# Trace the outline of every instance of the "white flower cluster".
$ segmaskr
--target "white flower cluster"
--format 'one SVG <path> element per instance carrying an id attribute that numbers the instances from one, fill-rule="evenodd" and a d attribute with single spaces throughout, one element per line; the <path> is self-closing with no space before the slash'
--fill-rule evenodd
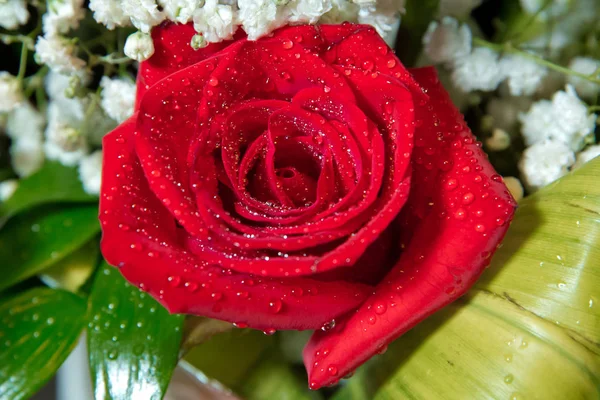
<path id="1" fill-rule="evenodd" d="M 43 144 L 43 131 L 45 123 L 45 118 L 29 102 L 25 102 L 8 114 L 7 123 L 5 129 L 6 133 L 12 140 L 10 149 L 11 161 L 15 173 L 20 177 L 26 177 L 37 171 L 42 165 L 44 161 Z"/>
<path id="2" fill-rule="evenodd" d="M 238 27 L 242 27 L 250 40 L 255 40 L 286 24 L 313 24 L 319 21 L 326 23 L 339 23 L 347 21 L 372 25 L 387 42 L 392 46 L 400 21 L 399 13 L 403 10 L 404 0 L 241 0 L 234 1 L 227 0 L 90 0 L 90 7 L 94 12 L 94 19 L 111 29 L 130 24 L 134 25 L 139 31 L 131 35 L 127 40 L 124 51 L 127 56 L 138 61 L 146 60 L 153 54 L 154 48 L 149 33 L 151 28 L 165 20 L 176 21 L 182 23 L 193 21 L 194 27 L 200 36 L 195 37 L 195 48 L 201 47 L 207 43 L 231 39 Z"/>
<path id="3" fill-rule="evenodd" d="M 534 191 L 550 183 L 566 174 L 576 161 L 576 152 L 580 151 L 586 144 L 593 141 L 593 135 L 596 125 L 596 115 L 589 113 L 586 104 L 579 99 L 572 85 L 567 85 L 566 90 L 556 92 L 551 100 L 541 100 L 533 104 L 529 111 L 519 116 L 522 126 L 521 130 L 525 143 L 528 147 L 524 152 L 519 165 L 524 181 L 530 190 Z M 598 154 L 597 146 L 592 146 L 577 156 L 578 167 Z"/>
<path id="4" fill-rule="evenodd" d="M 6 0 L 4 1 L 0 1 L 0 27 L 9 30 L 13 30 L 26 23 L 29 19 L 30 15 L 27 9 L 27 4 L 25 0 Z"/>
<path id="5" fill-rule="evenodd" d="M 20 83 L 16 77 L 5 71 L 0 71 L 0 112 L 5 112 L 13 110 L 16 107 L 23 101 L 23 96 L 22 96 Z"/>
<path id="6" fill-rule="evenodd" d="M 115 127 L 117 123 L 126 120 L 133 112 L 135 93 L 135 85 L 131 81 L 124 79 L 103 77 L 100 83 L 101 95 L 85 94 L 84 86 L 89 82 L 89 76 L 82 71 L 65 75 L 52 71 L 45 78 L 45 87 L 49 100 L 45 116 L 37 110 L 27 101 L 20 101 L 19 105 L 8 109 L 5 132 L 11 139 L 10 155 L 13 168 L 19 177 L 26 177 L 37 171 L 42 165 L 45 159 L 56 161 L 66 166 L 77 166 L 84 189 L 91 194 L 98 194 L 100 189 L 101 159 L 102 155 L 101 150 L 90 153 L 91 149 L 100 145 L 103 136 Z M 0 184 L 0 200 L 8 198 L 16 188 L 16 182 L 8 181 Z M 78 91 L 84 93 L 78 97 Z"/>
<path id="7" fill-rule="evenodd" d="M 488 91 L 495 90 L 502 81 L 506 80 L 511 94 L 516 96 L 533 94 L 540 85 L 547 72 L 546 68 L 533 61 L 518 55 L 506 54 L 501 57 L 496 51 L 485 47 L 472 48 L 472 33 L 468 25 L 459 23 L 456 19 L 446 16 L 439 22 L 435 21 L 431 22 L 426 33 L 423 38 L 424 52 L 430 61 L 437 64 L 443 64 L 452 70 L 452 79 L 455 85 L 466 93 L 477 90 Z"/>

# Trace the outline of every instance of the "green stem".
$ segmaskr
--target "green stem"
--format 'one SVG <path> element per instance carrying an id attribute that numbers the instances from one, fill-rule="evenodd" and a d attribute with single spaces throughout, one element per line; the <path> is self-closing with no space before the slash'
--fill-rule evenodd
<path id="1" fill-rule="evenodd" d="M 19 68 L 17 78 L 19 82 L 19 83 L 22 87 L 23 80 L 25 76 L 27 64 L 28 48 L 26 44 L 22 42 L 19 64 Z"/>
<path id="2" fill-rule="evenodd" d="M 502 43 L 503 44 L 493 43 L 477 37 L 473 39 L 473 43 L 482 47 L 486 47 L 498 52 L 502 53 L 515 54 L 527 59 L 534 61 L 538 64 L 560 73 L 577 77 L 589 81 L 593 83 L 600 84 L 600 80 L 593 75 L 588 75 L 575 71 L 563 66 L 554 63 L 536 55 L 522 50 L 513 46 L 510 42 Z"/>

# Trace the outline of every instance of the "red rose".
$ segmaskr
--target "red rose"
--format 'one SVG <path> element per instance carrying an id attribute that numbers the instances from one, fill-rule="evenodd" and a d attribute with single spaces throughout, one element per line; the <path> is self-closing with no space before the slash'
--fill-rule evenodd
<path id="1" fill-rule="evenodd" d="M 334 383 L 424 318 L 464 294 L 481 273 L 506 230 L 516 205 L 430 68 L 408 71 L 371 27 L 350 24 L 288 27 L 256 42 L 240 38 L 195 51 L 188 45 L 194 32 L 192 26 L 170 24 L 153 29 L 156 54 L 140 65 L 136 114 L 105 138 L 101 213 L 103 254 L 127 279 L 153 295 L 172 312 L 202 315 L 272 332 L 277 329 L 317 329 L 304 354 L 312 388 Z"/>

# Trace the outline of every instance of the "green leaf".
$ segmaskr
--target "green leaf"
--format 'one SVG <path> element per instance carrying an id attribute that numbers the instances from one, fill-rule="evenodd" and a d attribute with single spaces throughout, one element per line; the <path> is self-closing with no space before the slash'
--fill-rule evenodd
<path id="1" fill-rule="evenodd" d="M 554 184 L 523 200 L 501 248 L 497 252 L 490 267 L 471 291 L 469 296 L 438 312 L 393 343 L 386 354 L 373 358 L 335 395 L 335 400 L 391 399 L 404 398 L 411 399 L 520 398 L 600 398 L 600 312 L 597 300 L 600 295 L 600 187 L 600 157 Z"/>
<path id="2" fill-rule="evenodd" d="M 97 217 L 97 206 L 79 206 L 67 209 L 45 208 L 16 216 L 10 220 L 0 231 L 0 291 L 36 274 L 60 260 L 73 251 L 79 248 L 99 232 L 100 227 Z"/>
<path id="3" fill-rule="evenodd" d="M 407 0 L 405 6 L 406 11 L 402 16 L 396 44 L 396 54 L 405 66 L 410 67 L 414 66 L 422 48 L 422 38 L 439 7 L 440 0 Z"/>
<path id="4" fill-rule="evenodd" d="M 257 331 L 251 330 L 236 330 L 231 331 L 216 335 L 200 345 L 194 348 L 186 355 L 185 360 L 200 370 L 210 378 L 214 379 L 235 390 L 248 374 L 250 370 L 262 357 L 266 350 L 273 345 L 273 339 Z"/>
<path id="5" fill-rule="evenodd" d="M 75 345 L 85 322 L 85 302 L 80 298 L 66 291 L 43 288 L 36 288 L 2 301 L 0 307 L 0 398 L 14 400 L 26 399 L 35 393 L 47 380 L 51 378 Z"/>
<path id="6" fill-rule="evenodd" d="M 72 167 L 66 167 L 56 162 L 47 162 L 41 169 L 32 175 L 19 181 L 19 186 L 13 195 L 5 202 L 0 205 L 0 227 L 7 218 L 20 212 L 38 205 L 61 202 L 68 202 L 72 203 L 81 202 L 97 202 L 98 198 L 85 193 L 80 182 L 77 169 Z"/>
<path id="7" fill-rule="evenodd" d="M 521 306 L 539 316 L 574 332 L 597 345 L 596 349 L 600 355 L 600 187 L 600 157 L 567 177 L 522 200 L 513 222 L 502 246 L 494 257 L 491 266 L 475 286 L 509 298 Z"/>
<path id="8" fill-rule="evenodd" d="M 63 259 L 44 271 L 39 278 L 47 285 L 54 288 L 61 288 L 73 292 L 77 292 L 88 280 L 93 272 L 95 267 L 98 263 L 99 253 L 100 255 L 98 241 L 94 239 L 85 244 L 79 249 L 70 254 Z"/>
<path id="9" fill-rule="evenodd" d="M 283 361 L 281 355 L 275 353 L 263 360 L 249 372 L 248 376 L 240 387 L 239 392 L 246 400 L 261 400 L 268 399 L 291 400 L 317 400 L 323 398 L 320 393 L 308 390 L 307 381 L 306 376 L 301 377 L 297 375 L 291 370 L 290 365 Z"/>
<path id="10" fill-rule="evenodd" d="M 128 283 L 115 268 L 103 263 L 96 276 L 89 299 L 88 305 L 90 320 L 88 332 L 89 359 L 93 386 L 96 399 L 162 399 L 176 364 L 179 347 L 181 341 L 184 315 L 172 315 L 150 296 Z"/>
<path id="11" fill-rule="evenodd" d="M 586 399 L 597 398 L 600 394 L 600 361 L 598 357 L 570 337 L 569 332 L 552 323 L 538 317 L 507 299 L 489 292 L 475 291 L 472 295 L 458 301 L 434 315 L 392 344 L 384 356 L 359 372 L 337 396 L 334 400 L 361 399 L 488 399 Z M 377 362 L 397 367 L 391 376 L 373 396 L 365 390 L 364 384 L 369 385 L 373 376 L 381 366 Z"/>

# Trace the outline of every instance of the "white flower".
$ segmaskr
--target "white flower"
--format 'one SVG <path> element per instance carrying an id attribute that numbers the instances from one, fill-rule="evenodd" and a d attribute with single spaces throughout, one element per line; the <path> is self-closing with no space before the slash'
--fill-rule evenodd
<path id="1" fill-rule="evenodd" d="M 475 8 L 479 6 L 482 2 L 482 0 L 440 0 L 439 7 L 439 14 L 442 16 L 452 16 L 462 18 L 467 17 L 471 12 Z"/>
<path id="2" fill-rule="evenodd" d="M 600 91 L 600 85 L 594 83 L 579 77 L 568 75 L 567 78 L 567 82 L 572 85 L 580 96 L 587 99 L 593 99 Z M 569 68 L 572 70 L 585 75 L 593 75 L 600 67 L 600 60 L 593 59 L 588 57 L 574 57 L 569 64 Z"/>
<path id="3" fill-rule="evenodd" d="M 486 147 L 491 151 L 502 151 L 506 149 L 510 146 L 511 139 L 507 132 L 501 129 L 497 128 L 492 131 L 492 136 L 486 139 L 485 142 Z"/>
<path id="4" fill-rule="evenodd" d="M 39 140 L 24 138 L 12 142 L 10 147 L 11 163 L 16 174 L 20 177 L 26 177 L 37 171 L 42 165 L 44 161 L 44 154 L 42 144 Z"/>
<path id="5" fill-rule="evenodd" d="M 557 17 L 567 12 L 569 8 L 569 3 L 573 0 L 520 0 L 521 6 L 526 13 L 533 15 L 535 15 L 542 20 L 546 20 L 552 17 Z"/>
<path id="6" fill-rule="evenodd" d="M 11 180 L 7 180 L 0 182 L 0 202 L 3 202 L 7 200 L 13 195 L 16 190 L 18 186 L 18 180 L 16 179 L 9 179 Z"/>
<path id="7" fill-rule="evenodd" d="M 120 0 L 90 0 L 89 7 L 94 13 L 93 14 L 94 19 L 98 22 L 105 25 L 107 29 L 111 30 L 119 26 L 127 26 L 130 22 L 129 18 L 123 11 Z"/>
<path id="8" fill-rule="evenodd" d="M 166 16 L 159 8 L 157 3 L 153 0 L 122 0 L 121 3 L 123 13 L 129 17 L 133 25 L 141 31 L 145 33 L 148 33 L 152 27 L 159 24 L 164 20 Z"/>
<path id="9" fill-rule="evenodd" d="M 276 3 L 272 0 L 238 0 L 238 8 L 239 6 L 238 18 L 248 36 L 248 40 L 255 40 L 264 35 L 269 33 L 273 30 L 287 23 L 284 7 L 277 7 Z"/>
<path id="10" fill-rule="evenodd" d="M 510 93 L 515 96 L 527 95 L 531 95 L 538 89 L 547 73 L 547 69 L 539 64 L 522 56 L 508 54 L 503 56 L 500 62 L 500 69 L 503 76 L 507 77 Z"/>
<path id="11" fill-rule="evenodd" d="M 328 12 L 332 9 L 332 5 L 331 0 L 292 0 L 287 6 L 291 13 L 289 20 L 294 23 L 306 23 L 313 24 L 317 22 L 322 15 Z"/>
<path id="12" fill-rule="evenodd" d="M 87 70 L 81 70 L 68 75 L 55 72 L 56 71 L 51 71 L 46 75 L 44 85 L 45 83 L 46 92 L 51 100 L 64 99 L 69 100 L 81 86 L 86 86 L 90 81 L 91 77 Z"/>
<path id="13" fill-rule="evenodd" d="M 519 168 L 524 182 L 530 191 L 535 191 L 547 185 L 565 175 L 570 167 L 575 163 L 575 156 L 573 152 L 569 147 L 562 143 L 557 141 L 549 140 L 537 143 L 525 150 L 519 163 Z"/>
<path id="14" fill-rule="evenodd" d="M 175 21 L 184 24 L 188 22 L 192 19 L 194 11 L 200 7 L 204 0 L 158 0 L 162 6 L 168 20 Z"/>
<path id="15" fill-rule="evenodd" d="M 24 24 L 28 21 L 30 15 L 29 14 L 25 0 L 7 0 L 3 1 L 0 1 L 0 27 L 9 30 L 13 30 Z"/>
<path id="16" fill-rule="evenodd" d="M 9 73 L 5 71 L 0 71 L 0 113 L 7 112 L 12 110 L 20 104 L 23 100 L 23 96 L 21 90 L 20 84 L 17 78 Z"/>
<path id="17" fill-rule="evenodd" d="M 99 150 L 89 155 L 84 157 L 80 162 L 78 170 L 80 179 L 83 185 L 85 192 L 92 195 L 96 195 L 100 194 L 102 162 L 102 151 Z"/>
<path id="18" fill-rule="evenodd" d="M 523 198 L 524 194 L 524 190 L 522 185 L 519 179 L 515 177 L 509 176 L 507 177 L 503 177 L 504 184 L 506 185 L 509 191 L 513 197 L 517 202 Z"/>
<path id="19" fill-rule="evenodd" d="M 102 87 L 101 98 L 101 105 L 107 115 L 118 122 L 123 122 L 133 114 L 136 88 L 134 83 L 125 79 L 111 79 L 105 76 L 101 79 L 100 86 Z"/>
<path id="20" fill-rule="evenodd" d="M 202 34 L 208 42 L 212 43 L 224 40 L 231 39 L 237 28 L 237 18 L 232 7 L 228 5 L 218 4 L 216 0 L 206 0 L 204 7 L 196 10 L 193 16 L 194 27 L 196 31 Z"/>
<path id="21" fill-rule="evenodd" d="M 35 46 L 36 56 L 40 63 L 48 65 L 50 69 L 60 73 L 71 73 L 80 70 L 85 67 L 85 62 L 81 59 L 74 55 L 76 49 L 73 43 L 61 37 L 48 37 L 48 38 L 40 36 Z"/>
<path id="22" fill-rule="evenodd" d="M 369 6 L 362 6 L 359 11 L 357 19 L 359 23 L 373 26 L 379 34 L 386 42 L 390 47 L 394 47 L 397 34 L 400 23 L 400 12 L 404 12 L 404 0 L 379 0 L 373 3 Z"/>
<path id="23" fill-rule="evenodd" d="M 153 55 L 155 51 L 153 41 L 150 35 L 145 33 L 140 32 L 136 32 L 128 36 L 124 46 L 124 54 L 130 58 L 141 62 L 148 59 Z"/>
<path id="24" fill-rule="evenodd" d="M 588 113 L 587 105 L 578 98 L 574 89 L 571 85 L 567 85 L 565 91 L 556 92 L 552 100 L 553 108 L 553 112 L 557 117 L 556 136 L 559 137 L 559 133 L 563 135 L 563 143 L 571 143 L 572 149 L 577 149 L 581 147 L 582 139 L 594 131 L 595 127 L 596 115 Z"/>
<path id="25" fill-rule="evenodd" d="M 9 113 L 6 125 L 6 134 L 13 140 L 28 139 L 41 142 L 43 137 L 43 130 L 45 123 L 45 117 L 28 102 L 26 102 Z"/>
<path id="26" fill-rule="evenodd" d="M 359 7 L 355 4 L 347 0 L 332 0 L 332 7 L 330 11 L 325 14 L 321 17 L 320 22 L 325 23 L 333 24 L 337 23 L 341 23 L 345 21 L 352 22 L 357 22 Z"/>
<path id="27" fill-rule="evenodd" d="M 467 56 L 471 51 L 471 47 L 472 37 L 470 28 L 465 24 L 460 26 L 456 19 L 449 17 L 444 17 L 440 24 L 436 21 L 432 21 L 423 37 L 424 51 L 431 61 L 435 63 L 448 63 L 453 62 Z"/>
<path id="28" fill-rule="evenodd" d="M 565 91 L 556 92 L 552 99 L 552 114 L 554 117 L 554 122 L 548 134 L 548 137 L 562 142 L 569 146 L 573 150 L 578 150 L 582 148 L 587 137 L 594 132 L 595 127 L 596 115 L 588 113 L 587 106 L 577 96 L 575 91 L 572 86 L 567 85 Z"/>
<path id="29" fill-rule="evenodd" d="M 46 132 L 47 139 L 43 147 L 47 158 L 51 160 L 56 160 L 66 166 L 75 166 L 88 152 L 88 147 L 83 134 L 77 129 L 67 125 L 56 123 L 49 126 Z"/>
<path id="30" fill-rule="evenodd" d="M 84 122 L 85 114 L 83 104 L 80 112 L 79 107 L 68 108 L 64 105 L 75 105 L 75 103 L 70 103 L 80 99 L 65 99 L 65 101 L 51 101 L 48 107 L 47 114 L 48 124 L 45 131 L 45 137 L 44 150 L 48 159 L 53 160 L 57 160 L 62 164 L 68 166 L 73 166 L 77 164 L 80 159 L 88 153 L 88 144 L 84 133 L 81 128 Z"/>
<path id="31" fill-rule="evenodd" d="M 575 164 L 573 165 L 573 169 L 579 168 L 596 157 L 600 156 L 600 145 L 593 145 L 588 147 L 583 151 L 578 154 L 576 160 Z"/>
<path id="32" fill-rule="evenodd" d="M 454 83 L 465 92 L 476 90 L 490 91 L 496 89 L 503 78 L 500 69 L 498 61 L 498 54 L 490 49 L 482 47 L 477 47 L 470 54 L 455 61 L 454 69 L 452 73 L 452 78 Z"/>
<path id="33" fill-rule="evenodd" d="M 50 36 L 67 33 L 69 30 L 77 28 L 81 19 L 85 16 L 85 12 L 83 8 L 83 0 L 48 0 L 48 12 L 43 15 L 43 29 L 46 36 Z"/>
<path id="34" fill-rule="evenodd" d="M 553 114 L 553 106 L 551 101 L 547 100 L 540 100 L 532 105 L 528 112 L 519 114 L 519 119 L 522 123 L 521 132 L 526 146 L 530 146 L 536 143 L 542 142 L 548 139 L 555 123 L 555 116 Z"/>

